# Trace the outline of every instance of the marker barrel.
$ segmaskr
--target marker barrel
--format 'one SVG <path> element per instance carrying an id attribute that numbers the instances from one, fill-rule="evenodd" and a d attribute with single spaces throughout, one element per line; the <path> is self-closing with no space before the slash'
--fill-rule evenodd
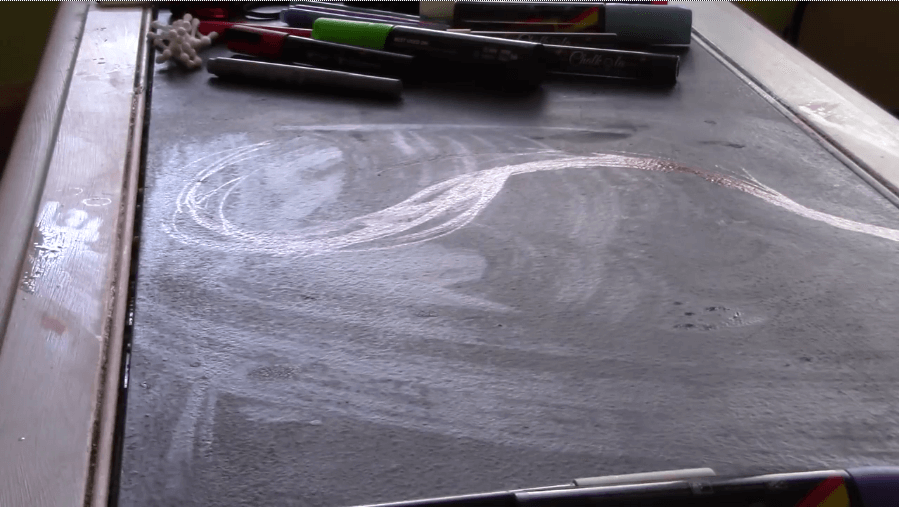
<path id="1" fill-rule="evenodd" d="M 637 507 L 756 507 L 816 507 L 820 506 L 859 507 L 895 507 L 899 498 L 897 469 L 865 471 L 837 470 L 788 474 L 779 474 L 733 479 L 713 477 L 642 483 L 625 483 L 596 487 L 578 487 L 572 484 L 559 487 L 489 493 L 382 504 L 376 507 Z"/>
<path id="2" fill-rule="evenodd" d="M 239 53 L 253 55 L 284 62 L 306 63 L 317 67 L 369 74 L 403 77 L 409 74 L 414 60 L 412 56 L 306 38 L 290 36 L 262 29 L 236 26 L 229 29 L 225 34 L 229 50 Z"/>
<path id="3" fill-rule="evenodd" d="M 544 79 L 546 68 L 542 44 L 502 39 L 405 26 L 397 26 L 385 24 L 356 22 L 323 18 L 316 21 L 313 28 L 313 37 L 317 39 L 378 49 L 399 53 L 413 55 L 416 59 L 417 72 L 421 72 L 425 77 L 449 78 L 468 77 L 504 85 L 531 87 L 538 85 Z"/>
<path id="4" fill-rule="evenodd" d="M 228 30 L 235 27 L 264 29 L 301 37 L 311 37 L 311 29 L 264 25 L 258 25 L 243 23 L 223 21 L 218 21 L 202 20 L 198 26 L 198 32 L 202 35 L 209 35 L 212 31 L 217 33 L 221 36 L 214 41 L 219 42 L 227 39 L 222 35 Z"/>
<path id="5" fill-rule="evenodd" d="M 640 52 L 551 45 L 546 45 L 549 72 L 643 81 L 654 84 L 671 86 L 676 83 L 679 67 L 679 56 Z"/>
<path id="6" fill-rule="evenodd" d="M 536 31 L 563 31 L 615 33 L 622 41 L 649 44 L 689 44 L 691 38 L 692 10 L 679 6 L 611 3 L 547 2 L 459 1 L 455 2 L 422 2 L 422 15 L 433 19 L 450 21 L 453 27 L 484 31 L 533 31 L 528 25 L 540 24 Z"/>
<path id="7" fill-rule="evenodd" d="M 592 48 L 605 48 L 617 45 L 619 40 L 615 34 L 587 33 L 541 32 L 531 32 L 527 31 L 517 32 L 487 31 L 460 31 L 456 33 L 467 33 L 481 36 L 523 41 L 543 44 Z M 448 31 L 465 30 L 471 29 L 451 29 Z"/>
<path id="8" fill-rule="evenodd" d="M 295 4 L 296 7 L 307 6 L 320 7 L 332 9 L 338 9 L 342 11 L 355 12 L 365 14 L 369 14 L 398 17 L 413 21 L 417 21 L 420 19 L 419 15 L 400 12 L 368 8 L 355 5 L 350 5 L 346 3 L 336 4 L 331 1 L 307 0 L 301 0 Z"/>
<path id="9" fill-rule="evenodd" d="M 541 44 L 522 41 L 509 40 L 417 28 L 398 26 L 389 34 L 387 46 L 393 51 L 415 55 L 430 74 L 470 75 L 490 82 L 500 83 L 504 82 L 520 84 L 526 87 L 536 86 L 544 79 L 546 68 L 543 57 L 543 48 Z"/>
<path id="10" fill-rule="evenodd" d="M 231 58 L 212 58 L 207 63 L 208 71 L 222 78 L 255 81 L 305 88 L 311 88 L 325 90 L 338 90 L 396 98 L 402 94 L 402 82 L 396 79 L 343 72 L 339 71 L 274 63 L 253 61 Z"/>
<path id="11" fill-rule="evenodd" d="M 312 27 L 315 20 L 321 18 L 340 19 L 352 21 L 362 21 L 424 27 L 436 29 L 444 29 L 447 25 L 439 23 L 434 23 L 401 17 L 350 11 L 342 9 L 298 6 L 281 11 L 280 20 L 292 27 L 307 28 Z"/>

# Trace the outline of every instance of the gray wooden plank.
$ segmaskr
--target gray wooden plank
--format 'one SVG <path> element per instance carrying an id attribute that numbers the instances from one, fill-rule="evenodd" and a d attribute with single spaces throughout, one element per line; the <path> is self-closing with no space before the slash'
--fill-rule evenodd
<path id="1" fill-rule="evenodd" d="M 56 140 L 57 129 L 68 92 L 69 80 L 77 54 L 87 8 L 86 4 L 71 3 L 62 5 L 57 14 L 28 103 L 21 120 L 17 135 L 0 183 L 0 248 L 0 313 L 0 347 L 3 341 L 3 335 L 23 260 L 27 253 L 27 242 L 32 229 L 47 170 Z"/>
<path id="2" fill-rule="evenodd" d="M 136 64 L 147 16 L 140 8 L 113 11 L 91 10 L 88 14 L 56 140 L 17 148 L 35 151 L 49 143 L 53 150 L 36 219 L 21 215 L 17 219 L 34 230 L 29 234 L 19 234 L 29 240 L 21 276 L 12 277 L 14 293 L 0 363 L 0 506 L 66 506 L 83 504 L 90 494 L 91 462 L 99 407 L 103 400 L 104 371 L 117 286 L 122 282 L 121 253 L 130 243 L 125 221 L 133 200 L 132 178 L 135 170 L 133 110 L 144 90 L 135 87 Z M 30 124 L 36 129 L 42 129 L 40 122 Z M 19 146 L 29 140 L 20 135 Z M 70 15 L 72 7 L 65 7 L 64 14 Z"/>
<path id="3" fill-rule="evenodd" d="M 132 115 L 129 131 L 129 150 L 126 161 L 126 184 L 123 190 L 122 217 L 120 223 L 118 251 L 111 253 L 118 257 L 114 298 L 105 368 L 105 383 L 101 394 L 103 400 L 98 416 L 98 430 L 96 434 L 96 454 L 93 466 L 93 478 L 91 502 L 94 507 L 107 507 L 109 498 L 111 477 L 118 471 L 112 469 L 114 462 L 113 456 L 116 419 L 119 399 L 124 333 L 127 323 L 128 301 L 132 255 L 132 240 L 134 233 L 137 196 L 141 166 L 141 153 L 147 94 L 148 51 L 153 51 L 143 35 L 148 29 L 151 18 L 151 9 L 145 9 L 139 33 L 140 43 L 136 58 Z"/>

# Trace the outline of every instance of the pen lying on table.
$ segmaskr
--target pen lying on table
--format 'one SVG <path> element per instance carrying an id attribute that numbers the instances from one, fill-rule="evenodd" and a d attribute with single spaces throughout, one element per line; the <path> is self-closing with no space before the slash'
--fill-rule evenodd
<path id="1" fill-rule="evenodd" d="M 234 26 L 226 31 L 225 39 L 230 50 L 239 53 L 270 59 L 281 62 L 302 63 L 325 68 L 397 77 L 404 77 L 409 75 L 412 69 L 414 57 L 408 55 L 395 53 L 295 36 L 252 27 Z"/>
<path id="2" fill-rule="evenodd" d="M 514 78 L 523 74 L 531 81 L 539 81 L 542 70 L 533 60 L 543 60 L 547 72 L 636 80 L 665 85 L 674 85 L 678 74 L 679 57 L 645 52 L 587 48 L 548 44 L 499 44 L 501 40 L 477 35 L 452 33 L 408 27 L 325 19 L 316 20 L 313 36 L 330 42 L 305 39 L 248 27 L 233 27 L 225 36 L 231 51 L 284 61 L 299 62 L 331 68 L 403 77 L 415 72 L 415 67 L 423 67 L 430 63 L 455 67 L 466 65 L 486 65 L 501 69 L 519 69 L 518 73 L 507 74 Z M 528 61 L 532 61 L 531 68 L 526 67 Z"/>
<path id="3" fill-rule="evenodd" d="M 266 83 L 326 91 L 345 91 L 365 95 L 371 95 L 397 99 L 402 93 L 402 82 L 396 79 L 302 66 L 248 60 L 237 58 L 212 58 L 207 63 L 207 71 L 223 79 Z"/>
<path id="4" fill-rule="evenodd" d="M 896 507 L 899 503 L 899 467 L 870 467 L 853 469 L 765 475 L 745 478 L 718 478 L 712 469 L 696 469 L 579 479 L 568 484 L 557 486 L 378 504 L 379 507 L 646 507 Z"/>
<path id="5" fill-rule="evenodd" d="M 453 28 L 468 28 L 481 31 L 549 31 L 615 33 L 622 41 L 649 44 L 690 44 L 693 11 L 681 6 L 615 3 L 583 2 L 435 1 L 421 2 L 421 16 L 430 21 L 449 23 Z"/>
<path id="6" fill-rule="evenodd" d="M 381 78 L 456 80 L 469 78 L 506 87 L 531 88 L 539 85 L 547 73 L 633 80 L 668 86 L 676 84 L 680 59 L 675 55 L 571 45 L 581 41 L 586 44 L 603 45 L 618 36 L 610 34 L 540 34 L 539 43 L 520 39 L 535 38 L 525 33 L 503 33 L 496 36 L 432 29 L 405 23 L 376 23 L 322 16 L 314 18 L 311 31 L 294 28 L 253 26 L 236 24 L 204 24 L 206 30 L 225 28 L 225 40 L 232 51 L 274 61 L 273 65 L 236 59 L 217 59 L 210 63 L 210 71 L 224 78 L 241 78 L 308 86 L 340 87 L 336 81 L 344 77 L 350 83 L 343 88 L 397 96 L 403 91 L 400 82 L 377 81 Z M 291 67 L 295 62 L 321 68 Z M 395 19 L 390 16 L 367 13 L 367 16 Z M 340 9 L 315 7 L 323 11 Z M 331 74 L 315 70 L 330 70 Z"/>

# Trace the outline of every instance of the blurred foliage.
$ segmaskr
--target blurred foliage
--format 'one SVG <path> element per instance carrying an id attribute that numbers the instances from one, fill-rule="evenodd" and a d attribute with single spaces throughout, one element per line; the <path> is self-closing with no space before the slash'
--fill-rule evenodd
<path id="1" fill-rule="evenodd" d="M 22 113 L 33 81 L 40 63 L 46 41 L 59 4 L 58 2 L 0 2 L 0 177 Z"/>

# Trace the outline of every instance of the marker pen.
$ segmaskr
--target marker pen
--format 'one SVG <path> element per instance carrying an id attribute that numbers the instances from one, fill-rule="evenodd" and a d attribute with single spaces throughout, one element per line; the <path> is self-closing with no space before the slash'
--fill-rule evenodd
<path id="1" fill-rule="evenodd" d="M 659 54 L 634 51 L 613 50 L 554 45 L 545 45 L 547 56 L 547 68 L 550 72 L 642 81 L 663 86 L 672 86 L 676 83 L 679 67 L 679 57 L 675 55 Z"/>
<path id="2" fill-rule="evenodd" d="M 300 37 L 311 37 L 311 29 L 307 29 L 288 27 L 239 23 L 223 21 L 212 21 L 202 20 L 198 26 L 198 32 L 202 35 L 207 35 L 213 31 L 221 35 L 227 30 L 232 27 L 237 26 L 257 28 L 279 32 Z M 220 38 L 215 41 L 225 40 Z"/>
<path id="3" fill-rule="evenodd" d="M 318 67 L 389 76 L 400 77 L 408 75 L 413 63 L 414 57 L 406 55 L 294 36 L 268 30 L 237 25 L 227 30 L 224 35 L 229 49 L 237 53 L 247 54 L 284 62 L 294 62 L 310 64 Z"/>
<path id="4" fill-rule="evenodd" d="M 580 479 L 558 486 L 406 501 L 381 504 L 377 507 L 660 507 L 893 507 L 899 504 L 899 467 L 865 467 L 855 469 L 776 474 L 742 478 L 709 477 L 678 477 L 680 471 L 663 472 L 656 474 L 636 474 Z"/>
<path id="5" fill-rule="evenodd" d="M 553 2 L 514 2 L 432 1 L 420 3 L 422 17 L 434 20 L 448 21 L 456 28 L 468 28 L 485 31 L 525 31 L 518 28 L 521 23 L 543 23 L 557 26 L 553 31 L 582 31 L 617 34 L 624 41 L 652 44 L 690 44 L 693 11 L 679 6 L 611 3 Z"/>
<path id="6" fill-rule="evenodd" d="M 307 28 L 311 27 L 316 19 L 323 18 L 339 19 L 355 21 L 364 21 L 406 26 L 416 26 L 424 28 L 439 29 L 448 28 L 445 23 L 428 22 L 409 18 L 361 12 L 355 12 L 338 9 L 307 6 L 299 7 L 295 6 L 281 11 L 280 20 L 293 27 Z"/>
<path id="7" fill-rule="evenodd" d="M 457 31 L 462 30 L 469 30 L 473 32 L 484 31 L 507 32 L 547 32 L 570 33 L 600 33 L 596 31 L 584 30 L 572 23 L 545 22 L 503 21 L 485 21 L 473 20 L 468 23 L 470 26 L 466 28 L 450 28 L 449 30 Z"/>
<path id="8" fill-rule="evenodd" d="M 489 31 L 474 31 L 470 29 L 447 29 L 451 32 L 464 33 L 482 36 L 516 40 L 563 46 L 573 46 L 589 48 L 605 48 L 615 46 L 619 41 L 617 34 L 583 33 L 542 32 L 511 32 Z"/>
<path id="9" fill-rule="evenodd" d="M 852 475 L 841 469 L 812 472 L 777 474 L 736 479 L 716 478 L 678 480 L 640 484 L 627 484 L 593 487 L 580 487 L 550 491 L 527 491 L 514 494 L 514 505 L 518 507 L 642 506 L 739 507 L 819 507 L 832 505 L 842 507 L 877 507 L 860 502 L 855 491 Z M 426 507 L 427 503 L 421 502 L 420 507 Z"/>
<path id="10" fill-rule="evenodd" d="M 402 92 L 402 82 L 396 79 L 307 67 L 255 61 L 233 58 L 213 58 L 207 61 L 207 70 L 221 78 L 228 79 L 256 81 L 329 91 L 341 90 L 364 94 L 371 94 L 393 98 L 399 97 Z"/>
<path id="11" fill-rule="evenodd" d="M 297 6 L 305 6 L 320 7 L 345 11 L 364 13 L 404 18 L 408 20 L 415 21 L 420 19 L 418 15 L 392 11 L 381 10 L 349 5 L 342 3 L 339 4 L 332 2 L 313 0 L 304 0 L 296 3 Z"/>
<path id="12" fill-rule="evenodd" d="M 526 88 L 538 85 L 544 77 L 546 70 L 542 45 L 530 42 L 502 39 L 412 27 L 321 18 L 315 21 L 313 28 L 313 38 L 413 55 L 416 59 L 417 70 L 424 73 L 425 77 L 450 78 L 473 78 L 500 85 Z"/>

